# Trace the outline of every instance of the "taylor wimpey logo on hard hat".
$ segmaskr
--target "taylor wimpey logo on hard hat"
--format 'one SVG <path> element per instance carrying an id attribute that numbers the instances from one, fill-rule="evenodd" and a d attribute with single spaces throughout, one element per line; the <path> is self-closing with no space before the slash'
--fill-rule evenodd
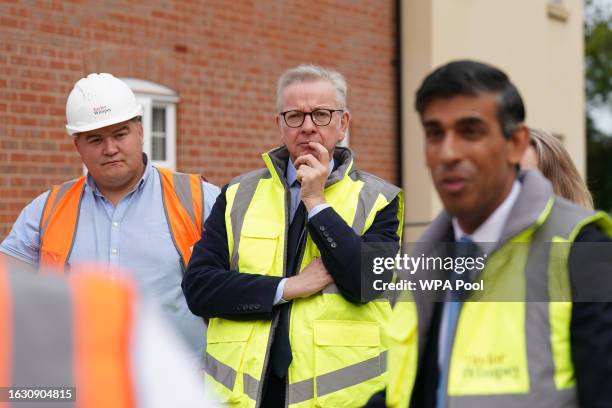
<path id="1" fill-rule="evenodd" d="M 95 106 L 93 107 L 93 111 L 94 115 L 98 115 L 103 114 L 110 112 L 111 112 L 111 108 L 105 105 L 101 105 L 103 106 Z"/>

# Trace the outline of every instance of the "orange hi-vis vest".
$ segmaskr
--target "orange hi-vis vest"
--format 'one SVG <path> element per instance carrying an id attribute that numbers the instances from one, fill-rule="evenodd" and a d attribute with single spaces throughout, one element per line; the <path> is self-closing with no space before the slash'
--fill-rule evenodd
<path id="1" fill-rule="evenodd" d="M 136 406 L 136 385 L 132 371 L 132 341 L 136 312 L 136 290 L 127 282 L 109 280 L 102 275 L 89 273 L 91 268 L 77 267 L 77 273 L 70 274 L 68 279 L 60 276 L 33 274 L 0 256 L 0 386 L 4 390 L 0 403 L 0 408 L 22 406 L 15 394 L 17 390 L 44 390 L 45 394 L 39 396 L 62 406 L 74 406 L 84 408 L 126 408 Z M 28 406 L 35 406 L 36 402 L 30 402 Z"/>
<path id="2" fill-rule="evenodd" d="M 56 271 L 63 271 L 71 253 L 76 233 L 80 211 L 81 199 L 85 188 L 86 176 L 55 186 L 51 189 L 43 209 L 39 227 L 40 235 L 40 265 Z M 203 223 L 203 207 L 204 199 L 200 175 L 180 173 L 165 169 L 158 169 L 162 188 L 163 205 L 173 241 L 185 269 L 191 256 L 193 245 L 200 239 Z"/>

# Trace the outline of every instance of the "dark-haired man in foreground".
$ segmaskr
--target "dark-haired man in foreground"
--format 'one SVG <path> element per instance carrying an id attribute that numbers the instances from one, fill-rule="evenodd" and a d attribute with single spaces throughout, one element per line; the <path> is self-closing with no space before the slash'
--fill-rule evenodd
<path id="1" fill-rule="evenodd" d="M 444 208 L 419 241 L 455 243 L 455 251 L 462 245 L 472 249 L 472 255 L 488 251 L 487 263 L 480 275 L 467 273 L 462 279 L 479 279 L 483 276 L 493 276 L 493 281 L 511 283 L 501 288 L 512 302 L 479 302 L 471 295 L 445 294 L 435 302 L 424 294 L 415 293 L 413 302 L 398 302 L 389 326 L 390 349 L 388 357 L 389 375 L 386 392 L 375 395 L 367 406 L 409 407 L 600 407 L 609 406 L 612 400 L 612 308 L 605 298 L 592 296 L 591 278 L 596 276 L 609 287 L 610 260 L 600 251 L 585 252 L 584 242 L 610 243 L 612 222 L 607 215 L 586 210 L 554 195 L 550 183 L 537 171 L 520 172 L 518 165 L 529 139 L 522 99 L 508 77 L 497 68 L 473 61 L 455 61 L 440 67 L 427 76 L 417 92 L 416 105 L 424 130 L 426 163 Z M 557 282 L 570 282 L 571 292 L 563 303 L 554 295 Z M 447 279 L 458 279 L 454 271 L 447 271 Z"/>

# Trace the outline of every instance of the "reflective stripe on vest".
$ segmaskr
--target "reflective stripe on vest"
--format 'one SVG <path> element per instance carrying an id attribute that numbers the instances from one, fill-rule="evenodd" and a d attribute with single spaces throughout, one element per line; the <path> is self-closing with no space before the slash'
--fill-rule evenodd
<path id="1" fill-rule="evenodd" d="M 522 262 L 524 273 L 519 279 L 524 279 L 525 302 L 468 302 L 463 305 L 453 347 L 448 394 L 446 404 L 449 408 L 487 407 L 510 408 L 529 406 L 546 407 L 577 407 L 570 343 L 571 295 L 569 291 L 569 273 L 565 267 L 551 282 L 551 242 L 568 242 L 567 248 L 555 265 L 566 265 L 571 243 L 586 224 L 598 223 L 611 235 L 612 221 L 603 213 L 594 214 L 559 198 L 551 198 L 541 216 L 542 224 L 520 234 L 529 244 L 527 251 L 512 258 L 512 265 Z M 393 407 L 408 407 L 411 395 L 410 390 L 415 378 L 418 343 L 416 339 L 417 328 L 406 323 L 413 320 L 427 321 L 422 309 L 409 302 L 402 302 L 396 306 L 390 329 L 390 336 L 395 342 L 390 351 L 390 373 L 387 403 Z M 560 281 L 568 301 L 559 302 L 555 291 Z M 511 246 L 506 245 L 490 256 L 487 267 L 501 254 Z M 407 378 L 402 382 L 401 370 L 410 367 L 415 372 L 403 373 Z M 508 273 L 517 271 L 506 268 Z"/>
<path id="2" fill-rule="evenodd" d="M 164 205 L 165 213 L 171 232 L 174 244 L 181 257 L 185 270 L 192 253 L 193 245 L 200 239 L 203 223 L 204 198 L 200 175 L 179 173 L 165 169 L 158 169 L 163 192 L 162 196 Z"/>
<path id="3" fill-rule="evenodd" d="M 387 352 L 385 351 L 376 356 L 367 360 L 318 376 L 313 379 L 308 379 L 288 385 L 288 392 L 289 404 L 298 404 L 315 398 L 315 386 L 317 391 L 316 396 L 321 397 L 365 382 L 373 379 L 379 376 L 386 371 L 387 356 Z"/>
<path id="4" fill-rule="evenodd" d="M 80 207 L 86 178 L 83 176 L 78 179 L 67 182 L 52 188 L 47 198 L 41 218 L 39 229 L 40 239 L 39 264 L 50 267 L 49 271 L 62 271 L 69 257 L 73 247 L 80 211 Z"/>
<path id="5" fill-rule="evenodd" d="M 40 264 L 46 267 L 45 270 L 62 272 L 70 256 L 73 246 L 79 219 L 82 196 L 84 191 L 86 178 L 82 175 L 79 179 L 70 181 L 54 187 L 50 190 L 40 221 Z M 202 229 L 204 199 L 200 176 L 180 173 L 164 169 L 158 169 L 162 191 L 162 197 L 165 214 L 170 230 L 173 243 L 181 258 L 183 270 L 188 263 L 194 244 L 199 240 Z"/>
<path id="6" fill-rule="evenodd" d="M 298 407 L 314 406 L 337 406 L 337 399 L 358 401 L 363 404 L 371 394 L 382 388 L 382 376 L 386 369 L 386 351 L 381 341 L 380 328 L 391 310 L 388 303 L 383 301 L 357 305 L 346 302 L 333 285 L 308 299 L 292 301 L 289 318 L 310 323 L 303 325 L 290 325 L 290 337 L 294 359 L 289 369 L 286 405 Z M 288 186 L 278 175 L 270 157 L 263 155 L 268 168 L 248 173 L 233 180 L 226 191 L 226 226 L 231 269 L 246 273 L 256 273 L 279 277 L 284 274 L 289 199 Z M 262 374 L 268 361 L 274 321 L 244 322 L 213 318 L 209 324 L 206 364 L 207 380 L 223 401 L 233 406 L 254 407 L 261 397 L 263 389 Z M 342 165 L 335 172 L 337 179 L 325 186 L 326 199 L 340 216 L 360 235 L 370 227 L 377 213 L 399 195 L 398 218 L 403 218 L 403 204 L 400 190 L 373 176 L 351 169 L 352 161 L 341 161 Z M 315 257 L 320 255 L 312 239 L 308 236 L 301 269 Z M 323 305 L 327 306 L 329 315 L 318 319 L 305 316 Z M 342 177 L 337 176 L 339 170 L 344 171 Z M 313 351 L 314 342 L 319 352 Z"/>
<path id="7" fill-rule="evenodd" d="M 380 376 L 386 370 L 387 358 L 387 352 L 385 351 L 375 357 L 356 364 L 333 371 L 313 378 L 290 384 L 287 391 L 289 404 L 298 404 L 313 399 L 315 395 L 314 391 L 316 382 L 318 396 L 324 396 L 332 393 L 364 382 Z M 217 360 L 208 353 L 205 358 L 205 371 L 209 376 L 229 390 L 234 389 L 237 375 L 237 371 Z M 244 392 L 250 399 L 257 400 L 260 386 L 260 381 L 243 372 L 242 380 Z"/>
<path id="8" fill-rule="evenodd" d="M 270 178 L 268 170 L 263 169 L 248 173 L 241 177 L 233 201 L 233 205 L 230 212 L 232 231 L 228 236 L 231 240 L 229 248 L 232 248 L 231 257 L 231 264 L 230 269 L 238 271 L 238 249 L 240 242 L 240 233 L 242 229 L 242 223 L 249 204 L 250 204 L 260 179 L 266 178 Z"/>
<path id="9" fill-rule="evenodd" d="M 0 343 L 0 355 L 8 358 L 0 360 L 0 386 L 23 387 L 72 387 L 76 398 L 75 405 L 87 408 L 98 407 L 134 407 L 134 385 L 131 379 L 131 347 L 134 295 L 131 287 L 111 282 L 99 276 L 82 273 L 72 274 L 69 279 L 52 276 L 41 276 L 22 270 L 10 271 L 10 263 L 3 263 L 0 257 L 0 292 L 9 295 L 0 297 L 0 320 L 3 330 Z"/>

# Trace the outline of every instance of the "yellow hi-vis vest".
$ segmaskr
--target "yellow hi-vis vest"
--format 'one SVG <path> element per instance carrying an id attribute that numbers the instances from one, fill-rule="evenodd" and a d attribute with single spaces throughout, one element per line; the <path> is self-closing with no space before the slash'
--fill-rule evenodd
<path id="1" fill-rule="evenodd" d="M 294 299 L 291 306 L 289 335 L 293 357 L 288 373 L 287 394 L 285 405 L 293 408 L 304 407 L 356 407 L 364 405 L 370 395 L 384 387 L 386 348 L 381 341 L 381 331 L 391 311 L 389 301 L 375 301 L 364 304 L 356 304 L 346 301 L 333 284 L 320 293 L 304 299 Z M 282 176 L 289 155 L 285 148 L 280 148 L 263 155 L 267 168 L 243 175 L 232 181 L 226 191 L 227 205 L 225 214 L 231 269 L 242 272 L 284 277 L 286 247 L 289 224 L 289 187 Z M 220 399 L 234 407 L 257 407 L 261 401 L 264 379 L 277 318 L 272 321 L 235 321 L 212 317 L 207 331 L 206 379 Z M 335 159 L 340 165 L 330 176 L 325 188 L 326 200 L 357 234 L 362 235 L 371 225 L 377 213 L 399 196 L 399 207 L 397 216 L 400 221 L 397 233 L 400 237 L 403 217 L 403 202 L 401 190 L 371 175 L 354 169 L 350 150 L 336 147 Z M 300 271 L 315 258 L 322 256 L 309 235 L 301 261 Z"/>
<path id="2" fill-rule="evenodd" d="M 571 358 L 570 329 L 572 302 L 563 300 L 571 299 L 567 262 L 571 245 L 582 228 L 588 224 L 594 224 L 612 237 L 612 219 L 602 212 L 594 213 L 552 195 L 552 189 L 540 173 L 529 172 L 523 177 L 522 190 L 514 209 L 521 208 L 519 212 L 511 213 L 502 237 L 507 235 L 511 238 L 490 254 L 481 276 L 485 278 L 485 284 L 499 285 L 501 291 L 512 287 L 514 300 L 521 294 L 525 301 L 492 302 L 480 301 L 465 302 L 461 310 L 452 347 L 445 408 L 577 407 L 574 371 Z M 389 344 L 386 401 L 388 407 L 409 408 L 419 360 L 422 356 L 428 321 L 431 315 L 423 303 L 406 298 L 396 304 L 387 328 Z M 525 229 L 512 224 L 530 210 L 535 221 Z M 446 214 L 446 220 L 431 228 L 441 230 L 451 222 Z"/>

